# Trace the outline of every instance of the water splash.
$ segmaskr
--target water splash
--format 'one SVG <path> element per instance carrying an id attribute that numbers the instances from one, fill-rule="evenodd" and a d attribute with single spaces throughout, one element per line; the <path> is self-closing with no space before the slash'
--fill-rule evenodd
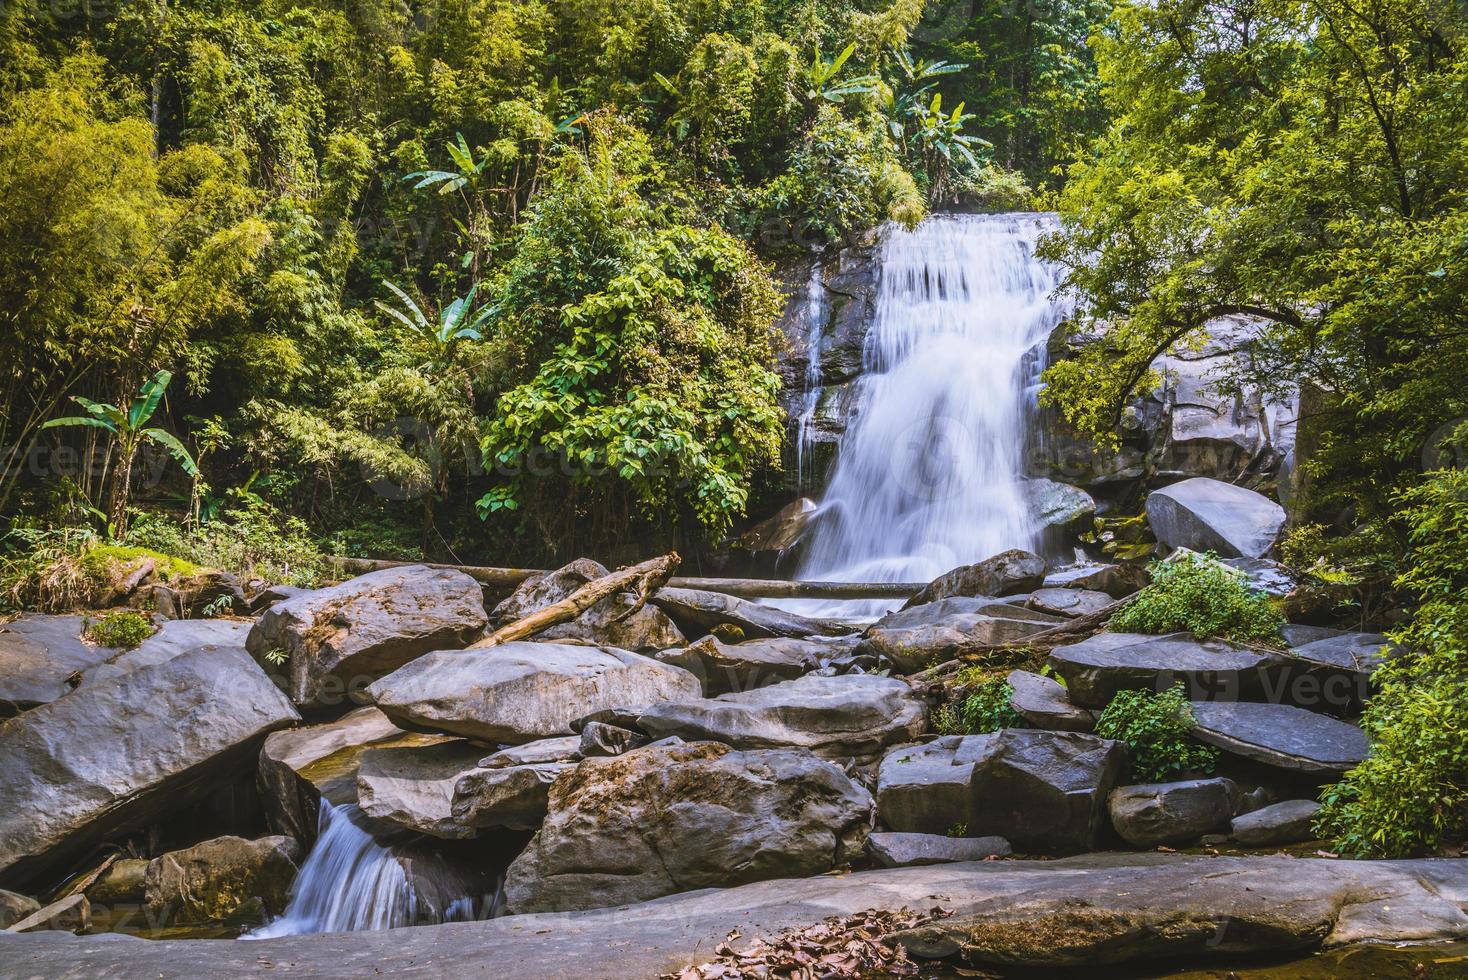
<path id="1" fill-rule="evenodd" d="M 1069 311 L 1051 296 L 1057 283 L 1057 271 L 1033 255 L 1037 238 L 1056 226 L 1053 215 L 936 215 L 911 231 L 890 227 L 884 239 L 875 320 L 867 338 L 857 413 L 845 433 L 799 575 L 804 579 L 846 581 L 928 581 L 954 567 L 1015 547 L 1036 548 L 1041 533 L 1021 485 L 1027 410 L 1032 401 L 1035 362 L 1027 356 Z M 806 614 L 877 616 L 891 603 L 788 603 Z"/>
<path id="2" fill-rule="evenodd" d="M 357 806 L 339 807 L 321 800 L 318 839 L 293 883 L 287 908 L 281 917 L 241 938 L 256 939 L 295 935 L 387 929 L 443 921 L 461 921 L 475 918 L 475 899 L 466 895 L 448 904 L 446 913 L 438 916 L 419 896 L 401 859 L 390 849 L 383 846 L 353 820 L 359 813 Z"/>

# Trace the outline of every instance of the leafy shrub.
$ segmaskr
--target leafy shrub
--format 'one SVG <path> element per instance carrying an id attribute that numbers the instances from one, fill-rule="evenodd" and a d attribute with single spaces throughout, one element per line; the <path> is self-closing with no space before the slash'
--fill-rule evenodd
<path id="1" fill-rule="evenodd" d="M 1099 736 L 1126 742 L 1132 748 L 1131 775 L 1134 780 L 1149 782 L 1165 781 L 1183 774 L 1209 774 L 1215 769 L 1218 755 L 1217 750 L 1196 742 L 1190 736 L 1195 720 L 1182 686 L 1178 685 L 1161 693 L 1139 690 L 1119 692 L 1108 705 L 1096 725 L 1095 733 Z"/>
<path id="2" fill-rule="evenodd" d="M 1110 620 L 1108 629 L 1117 632 L 1160 634 L 1187 631 L 1199 638 L 1214 636 L 1229 640 L 1281 645 L 1282 615 L 1264 594 L 1250 589 L 1240 574 L 1217 561 L 1213 555 L 1183 554 L 1151 565 L 1152 582 Z"/>
<path id="3" fill-rule="evenodd" d="M 981 734 L 994 732 L 1007 728 L 1021 728 L 1029 726 L 1010 704 L 1012 689 L 1004 677 L 995 675 L 981 678 L 975 681 L 966 696 L 960 701 L 943 706 L 934 716 L 934 728 L 941 734 Z"/>
<path id="4" fill-rule="evenodd" d="M 1361 722 L 1373 745 L 1369 757 L 1323 793 L 1317 830 L 1334 839 L 1339 850 L 1356 856 L 1393 857 L 1430 853 L 1468 840 L 1468 472 L 1447 470 L 1403 497 L 1411 547 L 1407 570 L 1395 580 L 1396 587 L 1425 599 L 1406 628 L 1392 636 L 1409 654 L 1380 667 L 1373 680 L 1379 685 Z"/>
<path id="5" fill-rule="evenodd" d="M 298 518 L 282 516 L 274 507 L 252 494 L 234 493 L 224 514 L 196 529 L 187 528 L 165 514 L 137 513 L 127 538 L 128 543 L 151 548 L 202 566 L 234 572 L 245 578 L 257 577 L 275 584 L 314 586 L 327 576 L 326 560 L 313 539 L 306 524 Z"/>
<path id="6" fill-rule="evenodd" d="M 136 611 L 119 611 L 105 614 L 100 620 L 84 619 L 84 637 L 97 645 L 110 648 L 133 649 L 154 633 L 154 626 L 148 617 Z"/>

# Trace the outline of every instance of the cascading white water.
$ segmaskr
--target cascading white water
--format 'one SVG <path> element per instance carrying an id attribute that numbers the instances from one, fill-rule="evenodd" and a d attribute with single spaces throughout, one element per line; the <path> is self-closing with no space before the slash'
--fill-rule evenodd
<path id="1" fill-rule="evenodd" d="M 291 888 L 288 906 L 281 917 L 241 938 L 255 939 L 294 935 L 385 929 L 420 924 L 424 919 L 415 892 L 401 861 L 352 820 L 357 807 L 338 807 L 322 799 L 317 840 Z M 473 919 L 473 898 L 466 897 L 450 906 L 443 920 Z"/>
<path id="2" fill-rule="evenodd" d="M 842 581 L 927 581 L 953 568 L 1014 547 L 1035 548 L 1040 530 L 1020 484 L 1031 376 L 1025 356 L 1069 311 L 1051 295 L 1057 283 L 1056 271 L 1033 255 L 1037 239 L 1056 225 L 1051 215 L 935 215 L 913 230 L 889 228 L 884 239 L 875 320 L 867 338 L 857 413 L 844 435 L 800 573 L 802 579 Z M 891 607 L 888 603 L 809 603 L 798 604 L 800 612 L 849 616 L 877 615 Z"/>
<path id="3" fill-rule="evenodd" d="M 802 408 L 796 425 L 796 480 L 799 487 L 804 488 L 811 455 L 815 418 L 818 410 L 822 372 L 822 343 L 826 306 L 822 263 L 816 262 L 813 266 L 807 284 L 804 313 L 807 342 L 806 351 L 807 360 L 802 397 Z"/>

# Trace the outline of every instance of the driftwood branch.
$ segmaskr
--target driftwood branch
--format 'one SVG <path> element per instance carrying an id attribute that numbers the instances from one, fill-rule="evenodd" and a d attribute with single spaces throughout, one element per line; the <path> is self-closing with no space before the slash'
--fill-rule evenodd
<path id="1" fill-rule="evenodd" d="M 667 584 L 671 587 L 713 592 L 747 599 L 772 598 L 855 599 L 904 599 L 915 594 L 929 583 L 860 583 L 700 577 L 672 577 Z M 543 574 L 545 570 L 427 563 L 431 567 L 461 571 L 491 589 L 507 595 L 530 577 Z M 343 576 L 361 574 L 414 563 L 407 562 L 339 557 L 331 560 Z"/>
<path id="2" fill-rule="evenodd" d="M 1032 635 L 1020 642 L 994 645 L 977 648 L 962 656 L 909 676 L 908 680 L 915 685 L 934 683 L 959 670 L 966 664 L 991 658 L 995 653 L 1026 651 L 1047 653 L 1055 647 L 1079 641 L 1097 633 L 1105 626 L 1109 619 L 1133 600 L 1134 596 L 1127 596 L 1091 613 L 1086 614 Z"/>
<path id="3" fill-rule="evenodd" d="M 634 604 L 622 613 L 619 618 L 631 615 L 642 608 L 651 594 L 668 582 L 682 559 L 674 552 L 608 574 L 584 584 L 565 598 L 503 627 L 471 645 L 470 649 L 489 647 L 526 638 L 553 626 L 572 621 L 604 599 L 621 592 L 633 592 L 636 597 Z"/>

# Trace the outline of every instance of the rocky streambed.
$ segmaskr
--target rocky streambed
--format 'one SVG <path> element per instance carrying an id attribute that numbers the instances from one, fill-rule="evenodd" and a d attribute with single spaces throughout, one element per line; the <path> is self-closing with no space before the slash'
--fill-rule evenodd
<path id="1" fill-rule="evenodd" d="M 254 619 L 173 620 L 132 651 L 98 649 L 81 640 L 79 618 L 25 616 L 0 631 L 1 696 L 12 706 L 0 732 L 0 888 L 4 899 L 0 975 L 195 975 L 273 972 L 346 977 L 380 969 L 417 975 L 653 977 L 709 964 L 732 929 L 745 940 L 873 910 L 922 912 L 923 921 L 885 937 L 917 956 L 1010 970 L 1292 954 L 1365 941 L 1420 942 L 1468 939 L 1468 863 L 1457 860 L 1357 862 L 1273 853 L 1311 838 L 1315 791 L 1363 758 L 1368 744 L 1352 720 L 1372 671 L 1390 652 L 1380 636 L 1292 625 L 1285 651 L 1173 636 L 1096 632 L 1089 618 L 1146 582 L 1131 566 L 1056 567 L 1021 551 L 947 573 L 898 610 L 867 626 L 810 618 L 741 599 L 677 589 L 614 595 L 529 640 L 474 646 L 485 632 L 549 607 L 607 571 L 585 560 L 532 579 L 498 602 L 464 573 L 413 565 L 369 574 L 325 589 L 280 596 Z M 1153 784 L 1131 780 L 1129 745 L 1094 734 L 1097 714 L 1117 692 L 1178 684 L 1193 702 L 1194 738 L 1221 753 L 1217 774 Z M 934 731 L 941 664 L 988 648 L 1033 642 L 1050 652 L 1008 675 L 1017 726 L 970 736 Z M 1249 536 L 1217 519 L 1212 487 L 1178 488 L 1153 523 L 1175 548 Z M 126 938 L 144 922 L 150 935 L 254 933 L 253 942 Z"/>

